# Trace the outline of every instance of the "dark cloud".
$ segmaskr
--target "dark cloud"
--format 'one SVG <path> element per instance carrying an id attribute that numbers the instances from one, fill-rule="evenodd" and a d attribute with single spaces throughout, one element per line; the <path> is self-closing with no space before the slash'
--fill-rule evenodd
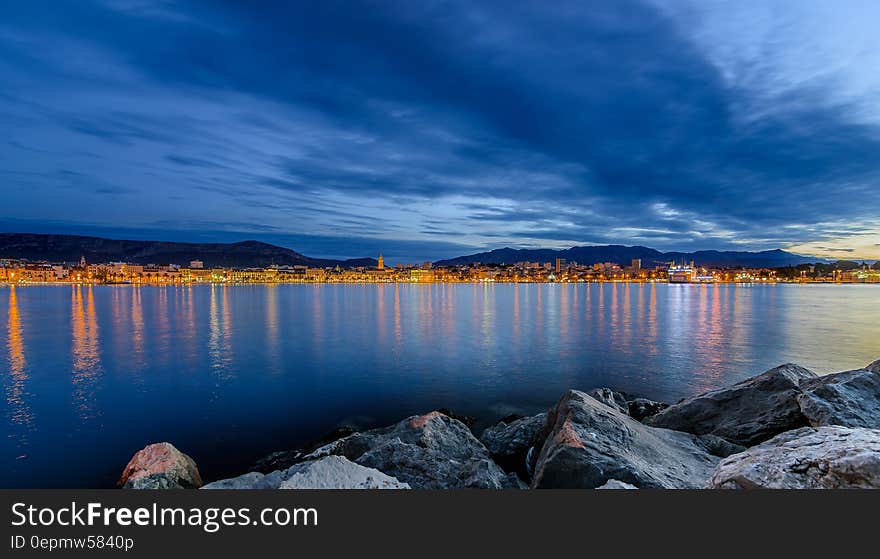
<path id="1" fill-rule="evenodd" d="M 4 116 L 7 140 L 0 155 L 19 154 L 7 173 L 22 186 L 0 218 L 39 217 L 41 201 L 64 181 L 92 185 L 97 198 L 78 197 L 47 218 L 66 223 L 96 223 L 111 230 L 149 230 L 159 214 L 168 230 L 183 236 L 265 234 L 315 256 L 358 256 L 386 248 L 398 256 L 432 259 L 509 244 L 621 243 L 650 245 L 660 249 L 769 248 L 832 238 L 842 218 L 855 222 L 877 218 L 880 140 L 876 127 L 853 119 L 851 105 L 818 103 L 815 89 L 792 90 L 773 112 L 742 114 L 756 92 L 732 85 L 677 21 L 645 1 L 619 0 L 604 2 L 318 2 L 155 2 L 32 2 L 9 5 L 0 28 L 0 77 L 8 86 Z M 79 171 L 75 179 L 45 172 L 47 167 Z"/>

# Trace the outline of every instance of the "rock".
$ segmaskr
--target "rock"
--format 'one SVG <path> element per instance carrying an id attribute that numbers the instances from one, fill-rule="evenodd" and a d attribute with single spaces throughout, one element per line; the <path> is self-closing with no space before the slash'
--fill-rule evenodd
<path id="1" fill-rule="evenodd" d="M 773 489 L 880 488 L 880 431 L 871 429 L 830 426 L 815 428 L 811 427 L 801 428 L 781 434 L 759 445 L 725 459 L 719 463 L 709 482 L 709 488 L 736 489 L 747 489 L 760 488 Z"/>
<path id="2" fill-rule="evenodd" d="M 865 369 L 869 371 L 874 372 L 880 373 L 880 360 L 877 360 L 866 367 Z"/>
<path id="3" fill-rule="evenodd" d="M 535 416 L 507 421 L 502 420 L 497 424 L 484 430 L 479 441 L 485 446 L 493 460 L 505 471 L 515 473 L 524 479 L 529 479 L 529 475 L 526 460 L 529 449 L 534 446 L 538 435 L 545 425 L 547 414 L 543 413 Z"/>
<path id="4" fill-rule="evenodd" d="M 647 418 L 656 414 L 669 407 L 669 404 L 655 401 L 644 398 L 635 398 L 627 401 L 627 409 L 629 415 L 638 421 L 642 421 Z"/>
<path id="5" fill-rule="evenodd" d="M 378 469 L 417 489 L 491 488 L 496 489 L 517 487 L 516 483 L 496 464 L 492 461 L 487 450 L 461 422 L 436 411 L 420 416 L 414 416 L 389 427 L 355 434 L 342 440 L 336 452 L 361 465 Z"/>
<path id="6" fill-rule="evenodd" d="M 268 474 L 264 474 L 259 472 L 249 472 L 234 478 L 225 479 L 212 482 L 205 485 L 200 489 L 277 489 L 283 481 L 283 471 L 279 470 Z"/>
<path id="7" fill-rule="evenodd" d="M 264 474 L 257 472 L 249 472 L 238 477 L 216 481 L 206 485 L 201 489 L 410 489 L 409 485 L 379 471 L 356 464 L 341 456 L 333 455 L 296 464 L 287 469 Z"/>
<path id="8" fill-rule="evenodd" d="M 602 486 L 595 488 L 601 490 L 613 490 L 617 489 L 628 490 L 633 490 L 638 489 L 636 486 L 613 479 L 610 479 Z"/>
<path id="9" fill-rule="evenodd" d="M 726 388 L 714 390 L 682 401 L 669 407 L 646 420 L 646 424 L 700 435 L 714 434 L 734 443 L 748 447 L 766 440 L 782 432 L 808 425 L 808 420 L 801 411 L 798 401 L 801 391 L 799 383 L 805 380 L 817 378 L 813 372 L 794 364 L 786 364 Z"/>
<path id="10" fill-rule="evenodd" d="M 804 381 L 800 385 L 803 392 L 797 399 L 801 410 L 808 420 L 810 425 L 814 427 L 832 425 L 851 427 L 880 428 L 880 372 L 863 369 L 833 374 Z"/>
<path id="11" fill-rule="evenodd" d="M 317 460 L 295 465 L 286 472 L 286 479 L 280 483 L 280 489 L 410 489 L 410 485 L 385 474 L 381 471 L 356 464 L 341 456 L 329 456 Z"/>
<path id="12" fill-rule="evenodd" d="M 698 436 L 700 442 L 707 451 L 714 456 L 725 458 L 729 456 L 746 450 L 746 447 L 732 443 L 718 436 L 710 434 Z"/>
<path id="13" fill-rule="evenodd" d="M 587 391 L 587 394 L 602 403 L 617 411 L 627 414 L 629 413 L 627 400 L 625 395 L 606 387 L 601 388 L 597 388 Z"/>
<path id="14" fill-rule="evenodd" d="M 249 470 L 266 474 L 274 471 L 287 469 L 295 464 L 329 454 L 329 445 L 356 432 L 356 428 L 349 426 L 341 426 L 319 438 L 312 441 L 301 449 L 275 452 L 257 461 Z M 322 450 L 328 451 L 322 453 Z"/>
<path id="15" fill-rule="evenodd" d="M 181 452 L 168 442 L 162 442 L 149 445 L 136 453 L 125 467 L 117 485 L 126 489 L 181 489 L 198 488 L 203 484 L 195 462 L 192 458 Z"/>
<path id="16" fill-rule="evenodd" d="M 582 392 L 570 390 L 548 414 L 547 422 L 540 438 L 542 443 L 532 482 L 532 488 L 596 488 L 613 479 L 645 488 L 695 488 L 704 486 L 719 458 L 709 455 L 697 436 L 663 429 L 648 427 Z"/>

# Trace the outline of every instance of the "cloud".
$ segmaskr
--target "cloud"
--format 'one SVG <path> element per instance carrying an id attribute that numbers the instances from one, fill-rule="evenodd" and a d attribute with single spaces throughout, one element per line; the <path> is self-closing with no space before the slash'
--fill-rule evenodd
<path id="1" fill-rule="evenodd" d="M 20 3 L 10 7 L 0 26 L 0 79 L 4 84 L 2 113 L 4 176 L 11 185 L 0 218 L 101 226 L 110 231 L 152 230 L 158 218 L 179 236 L 271 234 L 312 256 L 360 256 L 362 250 L 394 245 L 414 259 L 435 259 L 484 248 L 600 243 L 646 244 L 661 249 L 852 248 L 856 256 L 876 250 L 873 244 L 847 241 L 879 230 L 847 227 L 846 223 L 869 223 L 880 200 L 876 155 L 880 150 L 880 135 L 870 109 L 877 106 L 875 68 L 880 47 L 860 22 L 852 38 L 843 27 L 872 6 L 854 6 L 829 16 L 823 6 L 805 1 L 792 10 L 777 10 L 755 3 L 560 2 L 549 10 L 545 3 L 405 2 L 263 2 L 259 11 L 247 3 L 124 2 Z M 797 48 L 808 39 L 815 49 Z"/>

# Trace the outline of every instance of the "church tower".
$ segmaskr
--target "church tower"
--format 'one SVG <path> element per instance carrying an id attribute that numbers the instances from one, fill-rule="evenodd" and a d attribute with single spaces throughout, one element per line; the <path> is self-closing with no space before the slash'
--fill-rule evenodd
<path id="1" fill-rule="evenodd" d="M 378 268 L 379 270 L 383 270 L 384 268 L 384 258 L 382 254 L 380 254 L 378 258 Z"/>

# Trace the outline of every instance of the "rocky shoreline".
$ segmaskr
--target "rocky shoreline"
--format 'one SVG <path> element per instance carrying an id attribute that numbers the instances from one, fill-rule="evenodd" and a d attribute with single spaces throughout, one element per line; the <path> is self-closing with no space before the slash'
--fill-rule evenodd
<path id="1" fill-rule="evenodd" d="M 821 376 L 795 364 L 785 364 L 738 383 L 668 405 L 602 388 L 586 391 L 568 390 L 548 412 L 529 417 L 507 417 L 478 435 L 471 432 L 467 419 L 445 410 L 409 417 L 391 426 L 359 432 L 343 427 L 307 448 L 273 453 L 240 476 L 203 484 L 194 460 L 168 443 L 152 444 L 135 454 L 124 470 L 118 486 L 133 489 L 201 488 L 206 489 L 524 489 L 561 488 L 606 489 L 755 489 L 880 488 L 880 359 L 862 369 Z"/>

